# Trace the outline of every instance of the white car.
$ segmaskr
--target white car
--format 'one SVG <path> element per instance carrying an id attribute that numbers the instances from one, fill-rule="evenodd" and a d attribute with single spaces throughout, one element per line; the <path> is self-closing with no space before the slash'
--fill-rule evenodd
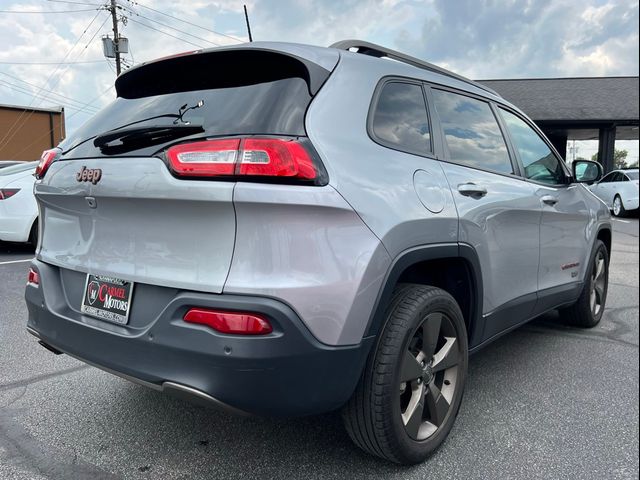
<path id="1" fill-rule="evenodd" d="M 614 216 L 623 216 L 628 212 L 639 208 L 639 169 L 629 169 L 627 170 L 616 170 L 611 172 L 599 181 L 590 187 L 591 191 L 603 201 L 613 212 Z"/>
<path id="2" fill-rule="evenodd" d="M 25 162 L 0 169 L 0 241 L 15 242 L 29 242 L 36 245 L 38 236 L 38 210 L 33 191 L 35 179 L 34 174 L 38 162 Z"/>

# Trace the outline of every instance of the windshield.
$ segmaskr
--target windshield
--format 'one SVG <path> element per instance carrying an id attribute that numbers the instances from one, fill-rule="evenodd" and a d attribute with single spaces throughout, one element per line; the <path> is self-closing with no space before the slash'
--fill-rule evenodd
<path id="1" fill-rule="evenodd" d="M 0 169 L 0 176 L 5 176 L 13 174 L 27 171 L 31 169 L 35 170 L 36 166 L 37 166 L 37 162 L 26 162 L 10 166 Z"/>

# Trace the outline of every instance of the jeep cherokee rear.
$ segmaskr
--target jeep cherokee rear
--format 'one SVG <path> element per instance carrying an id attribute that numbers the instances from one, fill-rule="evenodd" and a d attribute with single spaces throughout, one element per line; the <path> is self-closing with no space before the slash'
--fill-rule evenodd
<path id="1" fill-rule="evenodd" d="M 184 54 L 135 67 L 116 79 L 118 98 L 54 150 L 44 153 L 35 189 L 40 209 L 40 242 L 27 284 L 28 328 L 46 346 L 155 389 L 178 393 L 241 413 L 282 416 L 308 415 L 343 408 L 346 427 L 354 441 L 368 452 L 402 464 L 424 460 L 447 436 L 461 403 L 469 353 L 512 328 L 552 308 L 565 307 L 572 322 L 590 327 L 600 320 L 604 307 L 611 236 L 607 208 L 573 179 L 546 140 L 521 112 L 481 85 L 412 58 L 362 42 L 346 42 L 329 49 L 289 44 L 257 43 Z M 380 61 L 382 55 L 401 61 Z"/>

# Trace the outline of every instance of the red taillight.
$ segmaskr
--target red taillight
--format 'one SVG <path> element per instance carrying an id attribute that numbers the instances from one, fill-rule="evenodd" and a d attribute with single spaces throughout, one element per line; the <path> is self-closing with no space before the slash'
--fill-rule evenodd
<path id="1" fill-rule="evenodd" d="M 60 151 L 59 149 L 50 149 L 43 152 L 38 165 L 35 172 L 35 177 L 38 179 L 42 179 L 50 166 L 56 158 Z"/>
<path id="2" fill-rule="evenodd" d="M 317 180 L 318 172 L 310 155 L 300 141 L 292 139 L 272 138 L 248 138 L 244 139 L 225 139 L 205 141 L 175 145 L 166 151 L 173 171 L 180 176 L 234 176 L 275 177 L 308 181 Z"/>
<path id="3" fill-rule="evenodd" d="M 227 334 L 248 335 L 264 335 L 272 332 L 272 328 L 269 322 L 260 315 L 252 313 L 243 313 L 192 308 L 184 315 L 184 322 L 199 324 L 207 326 L 219 332 Z"/>
<path id="4" fill-rule="evenodd" d="M 28 278 L 27 283 L 33 285 L 38 286 L 40 281 L 39 273 L 32 268 L 30 268 L 28 274 Z"/>
<path id="5" fill-rule="evenodd" d="M 4 200 L 10 198 L 16 194 L 21 190 L 19 189 L 0 189 L 0 200 Z"/>

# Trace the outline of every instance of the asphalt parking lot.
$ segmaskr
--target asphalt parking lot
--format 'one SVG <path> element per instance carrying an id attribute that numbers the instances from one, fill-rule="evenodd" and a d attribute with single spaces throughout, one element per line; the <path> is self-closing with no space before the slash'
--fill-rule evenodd
<path id="1" fill-rule="evenodd" d="M 608 303 L 604 319 L 597 328 L 587 331 L 564 327 L 552 313 L 500 339 L 471 358 L 469 379 L 460 415 L 448 441 L 426 464 L 407 468 L 388 464 L 366 455 L 352 445 L 337 414 L 294 420 L 247 419 L 234 417 L 168 397 L 87 366 L 65 355 L 55 356 L 37 344 L 25 329 L 27 315 L 23 294 L 29 259 L 33 253 L 24 247 L 0 243 L 0 479 L 144 478 L 181 479 L 270 478 L 296 479 L 301 478 L 452 479 L 531 478 L 638 478 L 639 361 L 638 340 L 639 271 L 638 219 L 615 220 L 615 230 Z"/>

